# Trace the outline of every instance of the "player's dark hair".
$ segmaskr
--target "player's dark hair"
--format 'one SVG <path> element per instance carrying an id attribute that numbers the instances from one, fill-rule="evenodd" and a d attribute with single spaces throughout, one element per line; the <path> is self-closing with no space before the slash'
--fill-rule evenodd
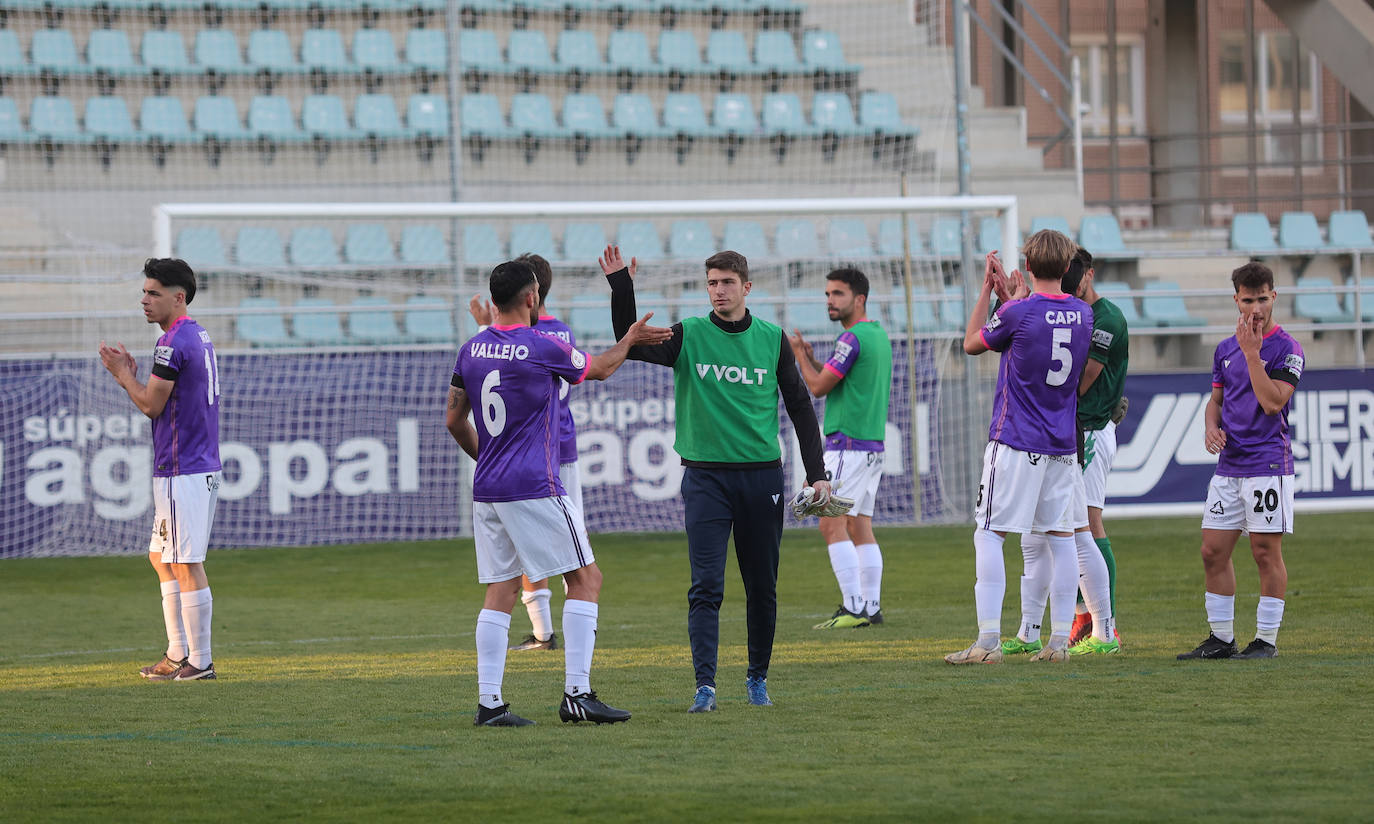
<path id="1" fill-rule="evenodd" d="M 1061 288 L 1066 294 L 1076 295 L 1080 287 L 1083 278 L 1089 270 L 1093 268 L 1093 260 L 1091 255 L 1087 250 L 1080 246 L 1075 253 L 1064 276 L 1061 280 Z"/>
<path id="2" fill-rule="evenodd" d="M 833 269 L 825 278 L 829 281 L 837 281 L 846 284 L 855 295 L 868 296 L 870 291 L 869 281 L 865 274 L 856 268 L 847 268 Z"/>
<path id="3" fill-rule="evenodd" d="M 195 274 L 189 265 L 184 260 L 172 258 L 147 258 L 143 267 L 143 276 L 157 281 L 166 287 L 182 288 L 185 293 L 185 302 L 188 306 L 195 296 L 197 289 Z"/>
<path id="4" fill-rule="evenodd" d="M 1272 290 L 1274 286 L 1274 277 L 1271 269 L 1261 263 L 1252 261 L 1234 270 L 1231 275 L 1234 290 L 1238 293 L 1242 288 L 1253 291 Z"/>
<path id="5" fill-rule="evenodd" d="M 493 269 L 489 279 L 489 289 L 493 303 L 501 310 L 508 311 L 512 309 L 523 299 L 523 295 L 533 289 L 537 289 L 537 279 L 534 269 L 527 263 L 516 260 L 500 263 Z"/>
<path id="6" fill-rule="evenodd" d="M 706 259 L 705 268 L 707 272 L 713 269 L 733 272 L 739 275 L 742 281 L 749 281 L 747 258 L 740 253 L 728 250 L 719 252 Z"/>
<path id="7" fill-rule="evenodd" d="M 1045 280 L 1061 280 L 1067 269 L 1078 247 L 1071 239 L 1062 233 L 1051 229 L 1044 229 L 1033 234 L 1027 239 L 1024 251 L 1027 266 L 1033 277 Z"/>
<path id="8" fill-rule="evenodd" d="M 534 271 L 538 285 L 539 301 L 541 305 L 545 302 L 552 286 L 553 274 L 549 262 L 541 256 L 535 253 L 525 253 L 518 256 L 513 260 L 529 265 Z"/>

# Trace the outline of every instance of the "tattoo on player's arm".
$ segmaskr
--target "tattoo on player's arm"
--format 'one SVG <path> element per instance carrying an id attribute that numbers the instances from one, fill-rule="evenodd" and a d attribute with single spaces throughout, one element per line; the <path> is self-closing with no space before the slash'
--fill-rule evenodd
<path id="1" fill-rule="evenodd" d="M 451 387 L 449 392 L 448 403 L 448 410 L 456 410 L 465 397 L 465 391 L 456 387 Z"/>

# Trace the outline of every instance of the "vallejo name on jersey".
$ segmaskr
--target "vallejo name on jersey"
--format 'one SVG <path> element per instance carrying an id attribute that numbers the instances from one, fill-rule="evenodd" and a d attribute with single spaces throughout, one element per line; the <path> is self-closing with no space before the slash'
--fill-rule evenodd
<path id="1" fill-rule="evenodd" d="M 725 365 L 702 363 L 697 363 L 696 368 L 699 378 L 704 379 L 709 375 L 713 375 L 716 380 L 745 385 L 757 385 L 762 384 L 769 370 L 765 368 L 749 368 L 731 365 Z"/>
<path id="2" fill-rule="evenodd" d="M 529 354 L 529 349 L 526 345 L 506 344 L 499 345 L 483 342 L 473 342 L 470 347 L 470 356 L 478 358 L 513 360 L 526 360 Z"/>

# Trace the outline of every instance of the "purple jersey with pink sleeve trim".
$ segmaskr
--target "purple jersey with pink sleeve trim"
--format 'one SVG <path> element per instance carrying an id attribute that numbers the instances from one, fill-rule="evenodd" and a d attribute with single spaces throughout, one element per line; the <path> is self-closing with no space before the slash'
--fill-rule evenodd
<path id="1" fill-rule="evenodd" d="M 153 477 L 164 477 L 221 471 L 222 467 L 219 452 L 219 386 L 217 360 L 208 332 L 187 315 L 176 320 L 158 340 L 154 350 L 152 375 L 174 383 L 164 409 L 151 422 L 154 451 Z"/>
<path id="2" fill-rule="evenodd" d="M 1091 307 L 1074 296 L 1033 293 L 1026 298 L 1004 304 L 982 329 L 981 338 L 989 349 L 1003 353 L 999 367 L 989 439 L 1026 452 L 1053 455 L 1077 453 L 1077 387 L 1086 359 L 1093 327 Z"/>
<path id="3" fill-rule="evenodd" d="M 1245 357 L 1235 337 L 1230 336 L 1219 344 L 1214 355 L 1212 378 L 1213 388 L 1222 388 L 1221 429 L 1226 433 L 1226 442 L 1219 456 L 1216 474 L 1225 477 L 1266 477 L 1295 474 L 1288 420 L 1291 398 L 1276 415 L 1265 414 L 1253 390 Z M 1298 342 L 1276 325 L 1262 340 L 1259 354 L 1265 372 L 1270 378 L 1297 386 L 1305 366 L 1303 350 Z"/>
<path id="4" fill-rule="evenodd" d="M 570 383 L 560 380 L 559 392 L 560 422 L 560 464 L 576 463 L 577 457 L 576 430 L 570 408 Z M 553 316 L 541 315 L 534 327 L 537 331 L 556 336 L 570 346 L 576 347 L 575 338 L 570 327 Z"/>
<path id="5" fill-rule="evenodd" d="M 479 448 L 473 483 L 474 501 L 495 502 L 544 498 L 567 494 L 560 481 L 559 378 L 572 384 L 581 383 L 591 365 L 587 356 L 556 337 L 536 331 L 528 326 L 490 326 L 460 347 L 451 384 L 468 393 L 479 438 Z"/>
<path id="6" fill-rule="evenodd" d="M 860 350 L 860 341 L 852 331 L 846 330 L 837 337 L 834 351 L 830 359 L 826 361 L 823 367 L 841 378 L 846 377 L 858 358 Z"/>

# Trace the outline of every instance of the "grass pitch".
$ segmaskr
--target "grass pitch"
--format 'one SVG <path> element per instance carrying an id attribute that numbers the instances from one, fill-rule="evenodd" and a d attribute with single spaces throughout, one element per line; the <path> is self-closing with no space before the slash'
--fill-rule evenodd
<path id="1" fill-rule="evenodd" d="M 0 561 L 0 821 L 193 818 L 197 820 L 386 820 L 421 817 L 469 821 L 779 821 L 1288 819 L 1368 820 L 1374 772 L 1374 594 L 1368 550 L 1374 515 L 1304 515 L 1285 544 L 1291 582 L 1277 660 L 1250 662 L 1176 662 L 1173 657 L 1206 637 L 1196 519 L 1109 522 L 1120 570 L 1119 607 L 1125 654 L 1058 665 L 947 666 L 940 658 L 974 636 L 970 528 L 880 529 L 885 561 L 883 628 L 824 632 L 810 630 L 838 601 L 825 550 L 815 530 L 789 531 L 784 539 L 777 641 L 769 684 L 775 708 L 745 705 L 743 593 L 733 570 L 723 610 L 718 713 L 687 716 L 693 683 L 684 622 L 688 570 L 683 536 L 599 536 L 593 544 L 606 577 L 593 684 L 609 702 L 635 712 L 629 724 L 601 727 L 559 724 L 563 653 L 511 653 L 504 692 L 514 709 L 539 723 L 528 729 L 475 729 L 474 619 L 481 603 L 470 542 L 215 552 L 207 565 L 215 597 L 215 682 L 145 683 L 135 670 L 156 660 L 163 639 L 156 578 L 141 557 Z M 1252 637 L 1258 581 L 1243 540 L 1238 549 L 1237 634 L 1242 645 Z M 1019 554 L 1009 540 L 1006 633 L 1017 625 Z M 528 632 L 527 620 L 517 606 L 511 641 Z"/>

